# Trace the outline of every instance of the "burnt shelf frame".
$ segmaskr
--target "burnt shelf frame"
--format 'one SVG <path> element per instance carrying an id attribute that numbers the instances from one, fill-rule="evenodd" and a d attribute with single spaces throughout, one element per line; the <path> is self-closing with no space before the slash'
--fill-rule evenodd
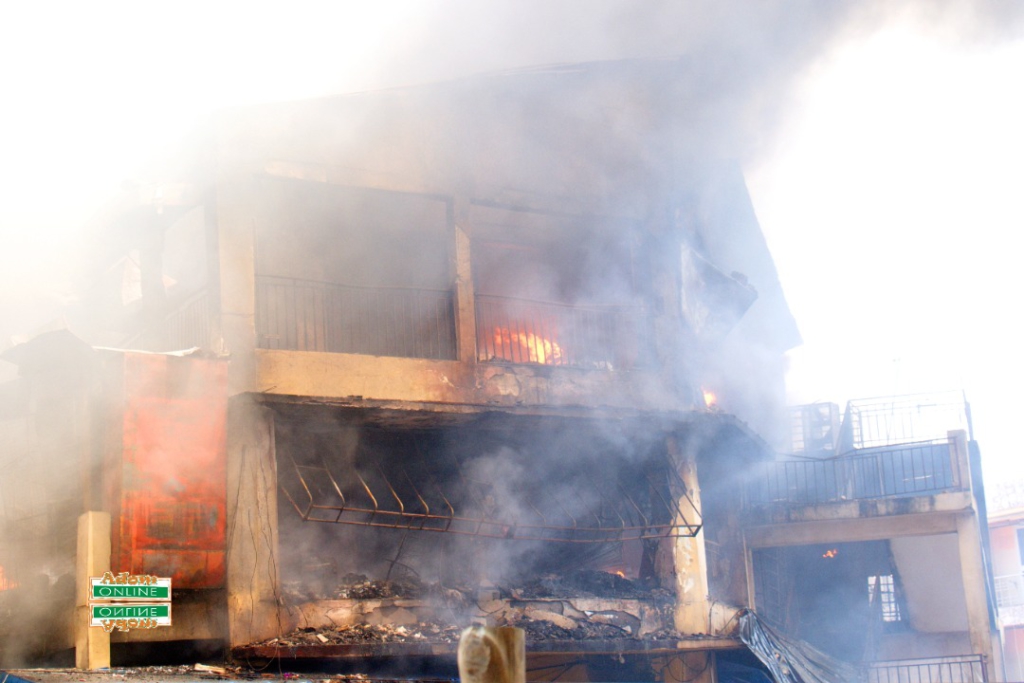
<path id="1" fill-rule="evenodd" d="M 572 485 L 573 494 L 581 501 L 598 501 L 583 514 L 574 515 L 558 499 L 551 502 L 565 514 L 563 523 L 555 523 L 527 501 L 536 519 L 529 521 L 497 515 L 466 514 L 457 510 L 454 496 L 446 493 L 432 476 L 427 482 L 434 494 L 426 492 L 423 485 L 418 486 L 403 468 L 400 472 L 411 495 L 402 496 L 390 480 L 400 473 L 388 473 L 378 463 L 376 467 L 383 489 L 378 484 L 377 490 L 353 467 L 347 474 L 364 494 L 366 503 L 351 503 L 327 463 L 300 464 L 289 454 L 290 463 L 306 500 L 300 500 L 283 484 L 279 487 L 303 521 L 340 524 L 379 528 L 459 534 L 494 539 L 567 543 L 603 543 L 650 539 L 695 537 L 703 527 L 701 515 L 670 457 L 663 469 L 668 479 L 667 494 L 646 468 L 638 468 L 651 493 L 651 505 L 659 505 L 668 522 L 658 522 L 619 482 L 615 483 L 617 497 L 612 498 L 592 476 L 585 476 L 589 487 L 586 496 Z M 467 478 L 458 459 L 452 458 L 460 480 L 466 485 Z M 679 504 L 683 501 L 688 502 L 689 514 Z M 393 501 L 393 507 L 386 507 L 381 501 Z M 320 485 L 325 483 L 328 491 L 327 496 Z M 482 501 L 476 500 L 476 507 L 483 508 Z"/>

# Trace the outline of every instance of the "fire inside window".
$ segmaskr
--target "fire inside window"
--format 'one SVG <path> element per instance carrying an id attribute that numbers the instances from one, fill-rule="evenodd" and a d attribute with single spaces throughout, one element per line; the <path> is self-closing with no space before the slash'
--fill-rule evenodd
<path id="1" fill-rule="evenodd" d="M 874 606 L 879 600 L 882 622 L 892 623 L 901 621 L 901 614 L 896 594 L 893 575 L 868 576 L 868 592 L 870 604 Z"/>

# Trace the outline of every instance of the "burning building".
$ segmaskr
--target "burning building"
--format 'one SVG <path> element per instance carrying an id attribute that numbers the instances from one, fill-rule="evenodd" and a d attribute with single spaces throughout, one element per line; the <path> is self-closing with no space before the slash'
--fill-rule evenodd
<path id="1" fill-rule="evenodd" d="M 525 627 L 531 678 L 710 680 L 716 669 L 746 662 L 734 608 L 751 605 L 809 638 L 813 626 L 787 577 L 819 560 L 870 566 L 872 605 L 892 603 L 894 574 L 883 566 L 898 545 L 923 535 L 959 563 L 969 625 L 949 638 L 910 638 L 923 656 L 992 654 L 976 603 L 981 556 L 964 440 L 949 442 L 937 487 L 868 490 L 835 478 L 836 463 L 887 458 L 859 443 L 808 464 L 792 482 L 774 483 L 795 464 L 773 461 L 783 395 L 783 353 L 799 339 L 738 170 L 706 137 L 674 63 L 606 63 L 500 74 L 435 85 L 225 111 L 196 137 L 173 164 L 131 189 L 105 220 L 103 267 L 64 330 L 44 334 L 4 355 L 22 371 L 3 396 L 12 463 L 23 475 L 5 480 L 4 582 L 23 586 L 45 571 L 48 648 L 155 642 L 222 642 L 246 660 L 417 662 L 439 667 L 454 654 L 453 629 L 476 621 Z M 103 569 L 173 577 L 175 619 L 170 627 L 107 635 L 71 623 L 84 577 Z M 826 472 L 833 497 L 819 501 L 815 466 Z"/>

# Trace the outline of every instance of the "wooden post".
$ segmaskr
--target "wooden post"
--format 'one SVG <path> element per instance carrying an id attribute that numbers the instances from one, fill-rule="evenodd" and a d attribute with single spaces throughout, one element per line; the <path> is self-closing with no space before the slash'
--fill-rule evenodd
<path id="1" fill-rule="evenodd" d="M 472 626 L 464 630 L 461 635 L 458 650 L 458 667 L 462 683 L 525 683 L 526 678 L 525 651 L 525 632 L 520 628 Z"/>
<path id="2" fill-rule="evenodd" d="M 109 513 L 92 511 L 80 515 L 78 522 L 76 576 L 76 595 L 74 623 L 76 658 L 76 668 L 92 670 L 110 667 L 110 635 L 102 628 L 91 627 L 89 578 L 101 576 L 110 569 L 111 547 L 111 517 Z"/>

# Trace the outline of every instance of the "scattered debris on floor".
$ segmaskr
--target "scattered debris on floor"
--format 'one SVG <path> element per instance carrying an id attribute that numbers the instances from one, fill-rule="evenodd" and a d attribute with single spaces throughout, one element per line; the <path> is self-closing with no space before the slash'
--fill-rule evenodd
<path id="1" fill-rule="evenodd" d="M 558 575 L 545 575 L 522 586 L 499 588 L 503 597 L 518 599 L 531 598 L 558 598 L 603 597 L 625 599 L 652 599 L 660 597 L 672 598 L 671 592 L 646 581 L 628 579 L 613 573 L 591 570 L 580 570 Z"/>
<path id="2" fill-rule="evenodd" d="M 441 643 L 457 643 L 463 627 L 459 626 L 434 623 L 420 623 L 413 626 L 373 625 L 361 624 L 323 628 L 301 628 L 283 636 L 255 644 L 261 646 L 279 646 L 338 645 L 368 643 L 420 642 Z"/>

